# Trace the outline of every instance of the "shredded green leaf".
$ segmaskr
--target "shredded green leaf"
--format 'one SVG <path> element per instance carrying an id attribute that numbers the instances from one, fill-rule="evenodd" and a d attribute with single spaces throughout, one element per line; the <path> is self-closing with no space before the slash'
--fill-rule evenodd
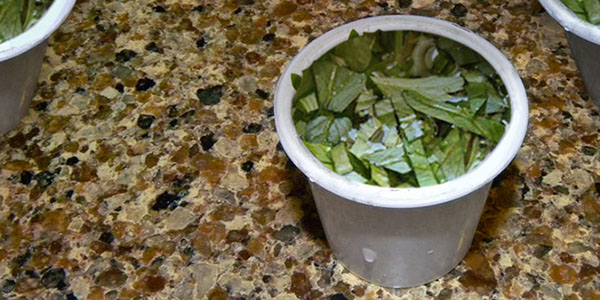
<path id="1" fill-rule="evenodd" d="M 52 0 L 2 0 L 0 3 L 0 43 L 2 43 L 17 36 L 25 31 L 35 24 L 42 16 L 52 3 Z"/>
<path id="2" fill-rule="evenodd" d="M 297 132 L 307 147 L 326 167 L 350 180 L 386 187 L 425 187 L 453 180 L 479 165 L 503 135 L 510 113 L 508 97 L 500 79 L 491 65 L 475 52 L 451 40 L 421 33 L 396 31 L 359 34 L 353 31 L 348 41 L 339 45 L 316 61 L 300 75 L 292 75 L 292 82 L 297 91 L 294 100 L 293 116 Z"/>

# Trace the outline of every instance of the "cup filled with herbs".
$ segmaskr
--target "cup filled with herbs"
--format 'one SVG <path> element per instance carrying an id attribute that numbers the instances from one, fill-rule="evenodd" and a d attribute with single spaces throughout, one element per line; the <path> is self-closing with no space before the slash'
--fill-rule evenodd
<path id="1" fill-rule="evenodd" d="M 0 0 L 0 135 L 5 133 L 15 127 L 20 120 L 28 111 L 38 77 L 49 36 L 59 27 L 69 14 L 76 0 Z"/>
<path id="2" fill-rule="evenodd" d="M 492 181 L 510 162 L 518 152 L 527 128 L 528 106 L 524 88 L 514 68 L 498 49 L 474 33 L 446 21 L 419 16 L 384 16 L 360 20 L 335 28 L 310 43 L 290 63 L 280 79 L 275 96 L 275 114 L 277 130 L 284 149 L 296 166 L 307 176 L 330 247 L 341 263 L 359 276 L 385 286 L 406 287 L 428 282 L 448 272 L 460 262 L 468 249 Z"/>
<path id="3" fill-rule="evenodd" d="M 540 0 L 540 2 L 548 13 L 564 28 L 569 44 L 571 52 L 590 97 L 597 105 L 600 105 L 600 61 L 599 57 L 600 49 L 600 0 Z"/>

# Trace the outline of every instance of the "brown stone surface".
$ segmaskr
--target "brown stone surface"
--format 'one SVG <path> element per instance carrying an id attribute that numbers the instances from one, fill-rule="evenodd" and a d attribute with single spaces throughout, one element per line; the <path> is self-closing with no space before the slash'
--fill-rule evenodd
<path id="1" fill-rule="evenodd" d="M 401 0 L 337 1 L 285 0 L 170 1 L 156 0 L 116 1 L 83 1 L 78 1 L 72 14 L 51 38 L 31 109 L 18 127 L 0 140 L 0 299 L 69 299 L 70 293 L 78 299 L 315 299 L 600 299 L 600 209 L 599 110 L 588 98 L 560 26 L 544 13 L 537 1 L 467 0 L 463 1 Z M 382 288 L 352 275 L 338 262 L 327 245 L 303 176 L 291 166 L 278 146 L 272 114 L 274 88 L 280 74 L 299 49 L 329 29 L 362 17 L 397 13 L 436 16 L 468 27 L 498 46 L 514 64 L 525 83 L 530 101 L 530 129 L 518 156 L 492 188 L 470 253 L 453 271 L 432 283 L 408 289 L 394 290 Z"/>

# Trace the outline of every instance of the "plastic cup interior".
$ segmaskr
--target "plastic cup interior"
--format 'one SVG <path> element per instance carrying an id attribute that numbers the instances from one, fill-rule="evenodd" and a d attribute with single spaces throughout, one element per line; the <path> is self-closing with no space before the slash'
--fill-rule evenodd
<path id="1" fill-rule="evenodd" d="M 593 43 L 600 45 L 600 26 L 592 24 L 580 18 L 560 0 L 540 0 L 540 2 L 551 16 L 560 23 L 565 30 L 573 33 L 580 37 L 585 39 Z"/>
<path id="2" fill-rule="evenodd" d="M 528 103 L 525 89 L 517 72 L 508 59 L 490 43 L 475 33 L 453 23 L 433 18 L 419 16 L 397 15 L 373 17 L 352 22 L 333 29 L 314 40 L 301 50 L 284 71 L 278 82 L 275 95 L 275 116 L 276 126 L 283 148 L 294 163 L 309 179 L 329 191 L 347 199 L 371 206 L 395 208 L 414 208 L 435 205 L 454 200 L 466 195 L 490 182 L 506 168 L 519 151 L 526 133 L 528 124 Z M 449 38 L 469 47 L 484 57 L 494 68 L 503 80 L 509 95 L 511 107 L 511 119 L 502 138 L 491 153 L 475 168 L 469 172 L 448 182 L 432 186 L 415 188 L 387 188 L 354 182 L 327 169 L 305 146 L 295 130 L 291 114 L 293 96 L 295 92 L 291 82 L 291 73 L 299 74 L 330 49 L 346 40 L 353 29 L 362 34 L 366 32 L 403 30 L 424 32 Z"/>
<path id="3" fill-rule="evenodd" d="M 39 20 L 29 29 L 17 36 L 0 44 L 0 61 L 8 60 L 21 54 L 36 46 L 46 39 L 64 22 L 71 10 L 76 0 L 54 0 L 53 3 Z"/>

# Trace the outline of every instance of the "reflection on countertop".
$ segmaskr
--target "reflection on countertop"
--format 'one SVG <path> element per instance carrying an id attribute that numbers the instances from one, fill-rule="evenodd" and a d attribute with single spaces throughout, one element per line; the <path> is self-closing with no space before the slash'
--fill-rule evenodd
<path id="1" fill-rule="evenodd" d="M 599 109 L 589 100 L 570 54 L 562 29 L 546 16 L 537 1 L 432 1 L 426 0 L 374 1 L 251 1 L 137 1 L 78 1 L 71 16 L 51 39 L 30 113 L 17 128 L 0 140 L 0 299 L 201 299 L 315 298 L 338 299 L 495 299 L 499 298 L 560 299 L 600 299 L 600 210 Z M 362 17 L 395 13 L 435 16 L 462 24 L 486 37 L 511 58 L 527 86 L 531 104 L 529 134 L 517 158 L 493 186 L 471 250 L 463 262 L 446 276 L 427 285 L 401 290 L 387 290 L 357 278 L 337 263 L 326 243 L 305 179 L 285 158 L 274 130 L 272 102 L 274 85 L 285 65 L 305 44 L 330 28 Z"/>

